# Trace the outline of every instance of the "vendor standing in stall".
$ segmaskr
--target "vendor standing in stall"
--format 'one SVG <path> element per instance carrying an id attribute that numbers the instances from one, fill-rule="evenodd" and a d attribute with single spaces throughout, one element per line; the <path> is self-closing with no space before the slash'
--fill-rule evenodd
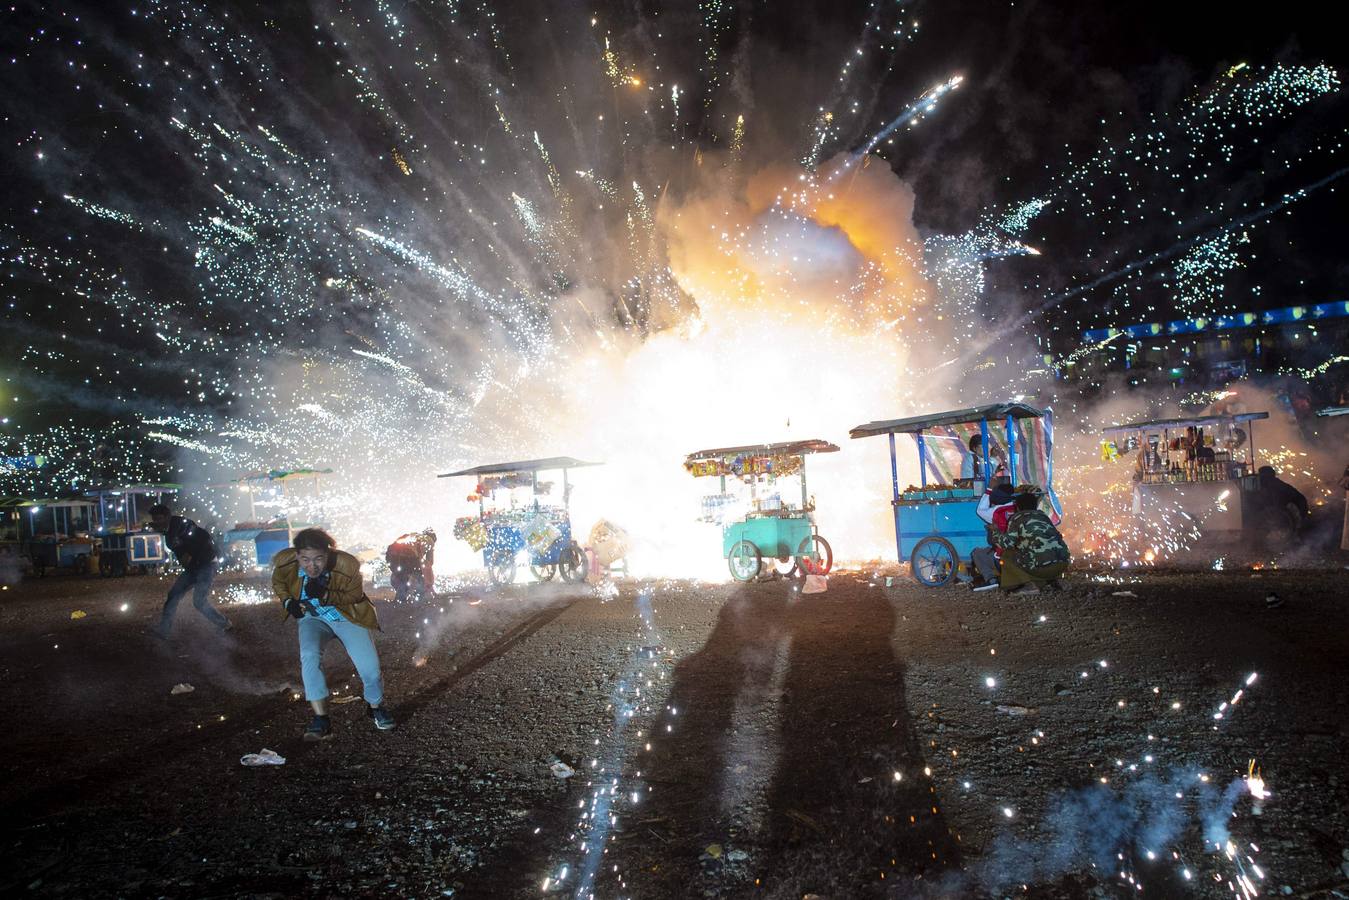
<path id="1" fill-rule="evenodd" d="M 273 559 L 272 589 L 288 614 L 298 620 L 297 628 L 305 696 L 315 715 L 302 736 L 308 741 L 324 740 L 332 735 L 327 706 L 329 690 L 320 664 L 325 643 L 336 637 L 342 644 L 362 680 L 364 698 L 377 730 L 386 731 L 395 728 L 394 719 L 383 705 L 383 688 L 379 660 L 371 632 L 379 628 L 375 609 L 365 593 L 359 561 L 350 554 L 338 550 L 332 537 L 319 528 L 306 528 L 295 535 L 292 547 L 279 552 Z"/>
<path id="2" fill-rule="evenodd" d="M 156 504 L 149 509 L 151 527 L 165 536 L 165 542 L 183 569 L 169 590 L 158 626 L 149 633 L 161 638 L 169 637 L 180 600 L 190 589 L 193 593 L 193 605 L 203 616 L 223 633 L 231 630 L 231 622 L 210 603 L 210 593 L 217 566 L 217 550 L 210 533 L 190 519 L 173 515 L 168 505 Z"/>

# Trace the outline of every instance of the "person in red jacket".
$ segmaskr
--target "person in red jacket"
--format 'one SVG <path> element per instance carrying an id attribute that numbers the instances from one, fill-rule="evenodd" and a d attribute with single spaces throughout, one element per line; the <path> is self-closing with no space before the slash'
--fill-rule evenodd
<path id="1" fill-rule="evenodd" d="M 395 601 L 402 602 L 413 596 L 422 599 L 430 597 L 434 590 L 434 575 L 433 568 L 436 537 L 434 530 L 427 528 L 423 532 L 404 534 L 386 549 L 386 560 L 390 567 L 391 582 L 395 592 Z"/>
<path id="2" fill-rule="evenodd" d="M 986 491 L 975 511 L 990 532 L 989 546 L 975 548 L 971 554 L 971 561 L 980 581 L 972 587 L 975 592 L 991 591 L 999 586 L 1001 569 L 1000 562 L 1000 551 L 995 547 L 991 536 L 993 529 L 1002 534 L 1006 532 L 1008 520 L 1015 510 L 1013 490 L 1006 479 L 1001 479 Z"/>

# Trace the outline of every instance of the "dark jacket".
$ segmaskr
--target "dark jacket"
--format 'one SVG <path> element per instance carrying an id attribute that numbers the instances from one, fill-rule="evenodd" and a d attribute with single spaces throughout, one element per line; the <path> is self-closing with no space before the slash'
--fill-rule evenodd
<path id="1" fill-rule="evenodd" d="M 217 557 L 216 547 L 209 531 L 197 525 L 193 520 L 180 516 L 172 516 L 167 529 L 164 533 L 167 546 L 175 555 L 181 565 L 188 571 L 198 571 L 214 562 Z"/>

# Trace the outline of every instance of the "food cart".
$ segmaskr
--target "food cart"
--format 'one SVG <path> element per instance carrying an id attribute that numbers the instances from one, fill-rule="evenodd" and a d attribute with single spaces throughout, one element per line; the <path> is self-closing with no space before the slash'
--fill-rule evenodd
<path id="1" fill-rule="evenodd" d="M 247 521 L 238 522 L 223 535 L 225 554 L 232 564 L 244 569 L 268 566 L 276 553 L 290 546 L 295 531 L 308 527 L 324 527 L 323 523 L 304 522 L 307 517 L 296 511 L 315 505 L 320 495 L 320 483 L 323 476 L 332 473 L 331 469 L 293 469 L 250 473 L 230 483 L 229 487 L 247 495 L 249 508 Z M 264 514 L 260 519 L 259 508 Z"/>
<path id="2" fill-rule="evenodd" d="M 153 571 L 168 561 L 168 550 L 162 534 L 144 528 L 141 523 L 147 518 L 150 507 L 167 501 L 181 489 L 178 484 L 135 484 L 131 485 L 96 488 L 85 493 L 96 505 L 96 536 L 101 540 L 100 573 L 107 575 L 120 575 Z"/>
<path id="3" fill-rule="evenodd" d="M 723 552 L 734 580 L 748 582 L 760 574 L 765 559 L 775 562 L 777 575 L 804 574 L 812 569 L 826 575 L 832 566 L 832 548 L 817 532 L 814 516 L 814 504 L 807 491 L 804 459 L 808 454 L 838 452 L 839 447 L 821 439 L 703 450 L 688 455 L 683 466 L 695 477 L 719 477 L 720 493 L 704 497 L 701 520 L 723 526 Z M 801 505 L 794 506 L 777 491 L 778 480 L 799 476 Z M 734 477 L 749 487 L 749 500 L 727 490 L 727 476 Z"/>
<path id="4" fill-rule="evenodd" d="M 1012 485 L 1028 482 L 1044 488 L 1046 511 L 1057 525 L 1062 511 L 1052 485 L 1053 413 L 1015 401 L 900 419 L 875 421 L 850 430 L 852 439 L 883 435 L 889 438 L 895 530 L 898 559 L 910 563 L 912 575 L 921 584 L 934 587 L 951 583 L 961 562 L 968 563 L 973 549 L 988 545 L 986 527 L 975 511 L 989 481 L 981 473 L 1007 477 Z M 916 444 L 921 484 L 900 490 L 895 434 L 910 434 Z M 970 450 L 971 437 L 980 436 L 980 453 Z"/>
<path id="5" fill-rule="evenodd" d="M 1164 534 L 1180 525 L 1197 527 L 1207 534 L 1239 534 L 1255 524 L 1259 490 L 1254 422 L 1268 418 L 1268 412 L 1248 412 L 1136 422 L 1104 428 L 1103 457 L 1133 461 L 1133 513 L 1143 528 Z"/>
<path id="6" fill-rule="evenodd" d="M 439 475 L 443 478 L 469 476 L 476 478 L 474 491 L 468 498 L 478 503 L 478 515 L 458 518 L 455 523 L 454 535 L 481 553 L 491 582 L 500 585 L 513 583 L 516 575 L 517 559 L 521 551 L 528 551 L 529 568 L 538 581 L 550 581 L 557 573 L 568 583 L 584 581 L 588 562 L 580 545 L 573 539 L 569 511 L 571 488 L 567 474 L 571 469 L 599 465 L 567 457 L 549 458 L 491 464 Z M 554 483 L 539 480 L 539 472 L 560 471 L 562 479 L 561 505 L 542 505 L 539 498 L 551 495 Z M 530 490 L 530 500 L 523 505 L 516 505 L 515 490 Z M 510 505 L 504 507 L 488 506 L 503 491 Z"/>
<path id="7" fill-rule="evenodd" d="M 14 556 L 28 557 L 36 574 L 44 575 L 48 569 L 69 569 L 78 575 L 97 570 L 100 553 L 100 541 L 93 536 L 95 503 L 83 498 L 44 499 L 4 498 L 0 500 L 0 513 L 5 521 L 0 539 L 12 545 Z"/>

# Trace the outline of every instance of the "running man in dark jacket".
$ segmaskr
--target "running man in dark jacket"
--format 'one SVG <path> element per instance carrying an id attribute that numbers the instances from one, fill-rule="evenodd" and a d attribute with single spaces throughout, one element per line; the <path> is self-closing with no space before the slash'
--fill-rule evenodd
<path id="1" fill-rule="evenodd" d="M 151 525 L 155 530 L 165 535 L 165 542 L 183 568 L 182 572 L 171 586 L 155 633 L 160 637 L 168 638 L 178 605 L 183 595 L 192 590 L 194 607 L 223 633 L 231 629 L 230 622 L 210 603 L 210 592 L 217 565 L 217 551 L 210 533 L 190 519 L 172 514 L 172 510 L 164 504 L 158 504 L 150 508 Z"/>

